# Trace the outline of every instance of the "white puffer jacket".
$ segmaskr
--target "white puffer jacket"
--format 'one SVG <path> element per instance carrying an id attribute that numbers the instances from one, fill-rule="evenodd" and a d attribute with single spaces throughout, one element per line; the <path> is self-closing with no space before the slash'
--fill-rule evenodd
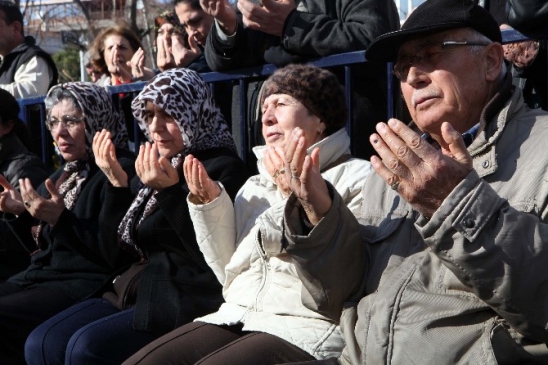
<path id="1" fill-rule="evenodd" d="M 280 337 L 301 348 L 319 359 L 339 355 L 344 345 L 338 325 L 326 317 L 305 307 L 302 303 L 301 293 L 304 289 L 291 256 L 287 254 L 282 243 L 283 211 L 286 201 L 263 165 L 262 160 L 265 146 L 253 148 L 258 158 L 259 174 L 250 178 L 240 190 L 233 205 L 224 190 L 216 200 L 204 205 L 193 204 L 189 196 L 189 207 L 199 245 L 207 261 L 223 285 L 224 303 L 217 312 L 196 320 L 219 325 L 244 323 L 243 330 L 264 332 Z M 368 161 L 357 159 L 344 159 L 343 155 L 350 155 L 350 141 L 344 128 L 309 148 L 309 153 L 316 147 L 320 147 L 320 167 L 323 177 L 333 185 L 351 210 L 357 210 L 361 202 L 361 190 L 365 179 L 372 169 Z"/>

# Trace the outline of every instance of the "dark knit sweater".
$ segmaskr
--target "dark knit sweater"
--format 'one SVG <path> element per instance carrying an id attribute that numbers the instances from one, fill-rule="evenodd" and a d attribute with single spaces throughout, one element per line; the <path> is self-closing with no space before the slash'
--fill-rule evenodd
<path id="1" fill-rule="evenodd" d="M 159 336 L 168 332 L 200 316 L 217 310 L 222 301 L 221 286 L 202 256 L 197 243 L 186 199 L 189 191 L 184 177 L 181 173 L 180 183 L 165 189 L 155 195 L 159 208 L 144 220 L 133 237 L 134 241 L 143 251 L 150 262 L 142 275 L 138 290 L 134 319 L 134 328 L 149 331 Z M 233 198 L 249 176 L 243 163 L 234 152 L 224 149 L 214 149 L 193 153 L 204 165 L 211 179 L 222 183 L 229 195 Z M 132 183 L 130 188 L 115 188 L 109 185 L 105 207 L 109 217 L 104 227 L 112 241 L 111 246 L 116 244 L 118 226 L 130 205 L 137 190 L 137 177 Z M 110 285 L 106 289 L 111 290 Z"/>
<path id="2" fill-rule="evenodd" d="M 128 261 L 125 253 L 121 254 L 119 247 L 106 239 L 99 227 L 103 226 L 108 216 L 105 211 L 106 188 L 109 183 L 107 178 L 95 164 L 91 161 L 91 170 L 72 210 L 65 209 L 54 226 L 45 223 L 41 233 L 44 242 L 40 250 L 32 256 L 30 266 L 24 271 L 11 277 L 8 281 L 26 287 L 42 286 L 60 291 L 77 301 L 84 299 L 96 291 L 110 276 L 113 271 Z M 37 221 L 26 211 L 12 222 L 19 237 L 27 243 L 32 243 L 30 226 Z M 117 150 L 118 160 L 131 179 L 135 176 L 134 163 L 134 156 L 129 152 Z M 50 196 L 43 183 L 37 190 L 41 196 Z M 62 168 L 53 174 L 50 178 L 54 183 L 62 175 Z"/>

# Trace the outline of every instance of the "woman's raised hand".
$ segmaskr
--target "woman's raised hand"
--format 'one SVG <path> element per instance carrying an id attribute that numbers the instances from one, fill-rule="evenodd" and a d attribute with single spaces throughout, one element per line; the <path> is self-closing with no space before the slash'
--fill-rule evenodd
<path id="1" fill-rule="evenodd" d="M 218 184 L 209 177 L 202 163 L 191 155 L 187 155 L 183 164 L 185 178 L 190 191 L 192 195 L 191 200 L 196 197 L 198 203 L 205 204 L 210 202 L 217 198 L 221 194 L 221 189 Z"/>
<path id="2" fill-rule="evenodd" d="M 118 162 L 114 145 L 111 140 L 111 134 L 108 130 L 104 129 L 100 132 L 97 132 L 93 139 L 93 144 L 92 146 L 96 164 L 103 172 L 107 177 L 112 185 L 116 187 L 128 187 L 128 177 L 126 173 Z"/>
<path id="3" fill-rule="evenodd" d="M 320 172 L 319 162 L 319 149 L 317 148 L 309 155 L 307 155 L 305 143 L 305 138 L 303 130 L 299 128 L 295 128 L 292 132 L 291 137 L 285 147 L 285 164 L 289 181 L 290 188 L 298 198 L 310 222 L 315 225 L 319 222 L 328 211 L 332 204 L 332 200 L 330 196 L 325 182 Z"/>
<path id="4" fill-rule="evenodd" d="M 50 179 L 46 179 L 45 186 L 50 194 L 50 198 L 45 198 L 39 195 L 33 187 L 29 178 L 19 180 L 22 199 L 27 210 L 33 217 L 46 222 L 52 225 L 56 224 L 65 207 L 64 200 L 55 187 L 54 183 Z"/>
<path id="5" fill-rule="evenodd" d="M 132 78 L 135 79 L 139 79 L 139 80 L 143 79 L 145 75 L 144 71 L 145 59 L 145 54 L 142 48 L 139 48 L 134 54 L 131 59 L 128 63 L 131 68 Z"/>
<path id="6" fill-rule="evenodd" d="M 164 71 L 171 68 L 175 66 L 174 60 L 172 54 L 172 47 L 169 43 L 168 40 L 164 34 L 159 34 L 157 38 L 157 65 L 160 70 Z"/>
<path id="7" fill-rule="evenodd" d="M 179 182 L 179 176 L 177 170 L 172 166 L 170 161 L 165 156 L 159 156 L 158 149 L 156 145 L 146 141 L 145 145 L 141 145 L 139 153 L 135 163 L 136 171 L 137 174 L 143 183 L 159 192 L 166 188 L 174 185 Z"/>
<path id="8" fill-rule="evenodd" d="M 284 152 L 283 148 L 277 147 L 267 147 L 265 154 L 263 158 L 263 163 L 268 172 L 272 177 L 279 190 L 285 198 L 291 194 L 290 181 L 290 176 L 289 170 L 286 170 L 286 166 Z"/>

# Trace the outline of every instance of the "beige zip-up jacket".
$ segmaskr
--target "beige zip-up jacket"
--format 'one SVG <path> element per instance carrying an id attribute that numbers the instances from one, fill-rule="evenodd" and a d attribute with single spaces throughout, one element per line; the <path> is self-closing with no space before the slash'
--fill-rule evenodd
<path id="1" fill-rule="evenodd" d="M 474 169 L 453 191 L 429 220 L 419 215 L 376 174 L 370 174 L 365 183 L 363 204 L 358 214 L 354 214 L 344 207 L 336 193 L 331 210 L 310 233 L 301 231 L 297 200 L 290 196 L 286 213 L 286 230 L 289 242 L 288 253 L 301 256 L 298 269 L 309 292 L 303 299 L 304 304 L 334 319 L 340 315 L 345 301 L 356 301 L 361 296 L 358 306 L 347 303 L 341 318 L 341 327 L 347 344 L 339 361 L 344 364 L 505 364 L 548 363 L 548 266 L 548 153 L 546 147 L 548 139 L 548 112 L 531 110 L 524 104 L 520 89 L 491 102 L 484 112 L 486 126 L 468 148 L 473 158 Z M 358 259 L 363 264 L 353 272 L 348 270 Z M 362 294 L 355 290 L 357 281 L 363 285 Z M 344 279 L 336 274 L 345 271 Z"/>
<path id="2" fill-rule="evenodd" d="M 259 174 L 250 178 L 240 190 L 235 200 L 234 207 L 224 191 L 216 200 L 204 205 L 192 204 L 192 197 L 188 198 L 190 212 L 196 232 L 197 241 L 207 262 L 223 285 L 224 303 L 217 312 L 196 320 L 220 325 L 244 323 L 243 330 L 265 332 L 282 338 L 320 359 L 339 355 L 344 347 L 338 324 L 338 319 L 334 321 L 304 306 L 301 301 L 302 283 L 296 271 L 293 257 L 286 252 L 283 240 L 282 219 L 286 201 L 262 164 L 264 147 L 256 147 L 254 151 L 259 159 Z M 360 207 L 362 182 L 372 169 L 368 161 L 353 158 L 324 170 L 349 152 L 349 139 L 346 130 L 342 129 L 309 148 L 309 152 L 316 147 L 320 147 L 320 168 L 323 176 L 335 186 L 346 206 L 353 212 Z"/>

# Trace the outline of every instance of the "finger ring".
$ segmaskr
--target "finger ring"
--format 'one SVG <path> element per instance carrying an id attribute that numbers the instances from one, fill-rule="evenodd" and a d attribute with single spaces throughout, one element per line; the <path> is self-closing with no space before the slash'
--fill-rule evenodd
<path id="1" fill-rule="evenodd" d="M 30 207 L 30 202 L 29 201 L 25 201 L 24 204 L 26 207 Z"/>
<path id="2" fill-rule="evenodd" d="M 296 179 L 300 179 L 300 176 L 295 174 L 292 174 L 291 177 Z"/>
<path id="3" fill-rule="evenodd" d="M 285 174 L 285 169 L 283 168 L 279 170 L 276 170 L 272 176 L 275 181 L 280 174 Z"/>
<path id="4" fill-rule="evenodd" d="M 391 189 L 395 191 L 399 191 L 398 190 L 400 183 L 400 181 L 397 181 L 391 185 Z"/>

